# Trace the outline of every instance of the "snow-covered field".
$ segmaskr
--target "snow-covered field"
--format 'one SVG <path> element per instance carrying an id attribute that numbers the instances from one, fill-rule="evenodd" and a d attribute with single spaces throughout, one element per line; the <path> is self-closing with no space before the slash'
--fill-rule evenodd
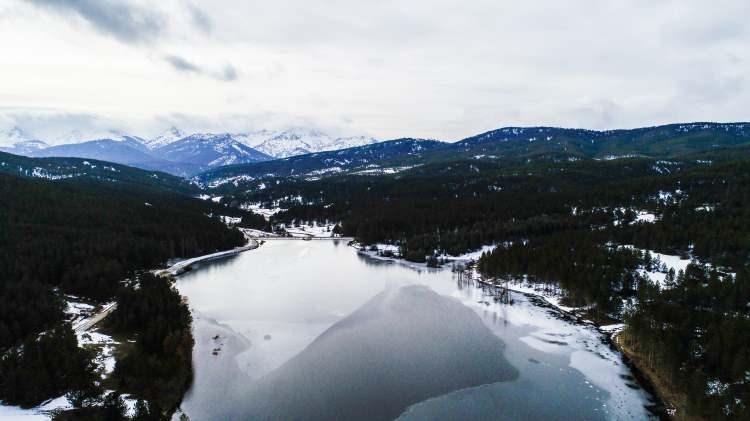
<path id="1" fill-rule="evenodd" d="M 305 238 L 303 237 L 324 238 L 333 237 L 332 230 L 335 225 L 330 223 L 326 224 L 318 224 L 316 221 L 311 224 L 301 224 L 298 226 L 283 227 L 292 237 Z"/>
<path id="2" fill-rule="evenodd" d="M 393 261 L 406 266 L 418 269 L 427 267 L 427 263 L 421 263 L 411 262 L 400 258 L 400 251 L 398 245 L 379 243 L 366 247 L 356 243 L 352 243 L 352 247 L 358 249 L 360 253 L 365 254 L 372 258 L 382 260 Z M 447 254 L 441 254 L 436 256 L 439 262 L 443 265 L 449 266 L 453 263 L 464 263 L 475 262 L 481 257 L 483 253 L 489 253 L 495 249 L 497 245 L 486 245 L 477 250 L 456 256 L 452 256 Z"/>
<path id="3" fill-rule="evenodd" d="M 669 287 L 665 282 L 667 275 L 670 270 L 673 270 L 676 276 L 681 271 L 685 271 L 691 260 L 675 255 L 670 255 L 656 252 L 651 250 L 637 249 L 631 245 L 621 246 L 628 249 L 635 249 L 645 253 L 646 252 L 650 253 L 652 257 L 655 261 L 651 270 L 649 271 L 645 269 L 645 268 L 639 271 L 643 276 L 647 277 L 653 282 L 657 284 L 662 288 Z"/>
<path id="4" fill-rule="evenodd" d="M 66 296 L 66 306 L 65 310 L 66 320 L 71 322 L 80 347 L 92 348 L 96 350 L 95 362 L 100 376 L 103 380 L 114 371 L 115 365 L 114 349 L 118 343 L 110 336 L 97 331 L 97 329 L 91 329 L 95 321 L 101 320 L 101 314 L 108 314 L 114 303 L 110 303 L 100 307 L 96 307 L 90 304 L 83 302 L 80 298 L 72 296 Z M 15 406 L 0 405 L 0 420 L 6 420 L 13 421 L 17 420 L 30 421 L 50 419 L 53 411 L 69 409 L 73 407 L 65 395 L 49 400 L 34 408 L 25 409 Z M 123 396 L 129 411 L 129 415 L 132 415 L 136 401 Z"/>
<path id="5" fill-rule="evenodd" d="M 263 208 L 260 203 L 247 203 L 241 205 L 240 208 L 244 210 L 250 211 L 256 214 L 263 216 L 268 220 L 275 214 L 285 210 L 277 206 L 273 208 Z"/>
<path id="6" fill-rule="evenodd" d="M 242 217 L 221 216 L 219 216 L 222 222 L 229 226 L 232 226 L 237 224 L 241 222 L 242 221 Z"/>
<path id="7" fill-rule="evenodd" d="M 358 171 L 351 173 L 357 175 L 390 175 L 399 173 L 419 166 L 421 165 L 414 165 L 412 166 L 386 167 L 382 168 L 372 168 Z"/>
<path id="8" fill-rule="evenodd" d="M 269 238 L 278 237 L 278 235 L 274 233 L 254 229 L 244 228 L 239 228 L 241 232 L 243 232 L 246 237 L 255 239 L 262 238 Z"/>

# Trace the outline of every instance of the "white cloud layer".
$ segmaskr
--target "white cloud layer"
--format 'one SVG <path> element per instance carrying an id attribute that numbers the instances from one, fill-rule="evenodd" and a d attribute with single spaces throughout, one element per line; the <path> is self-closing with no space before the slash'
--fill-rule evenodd
<path id="1" fill-rule="evenodd" d="M 157 2 L 113 0 L 11 0 L 0 5 L 0 124 L 36 120 L 26 131 L 55 131 L 82 123 L 80 116 L 124 130 L 134 130 L 148 136 L 177 121 L 200 130 L 227 127 L 257 128 L 301 122 L 384 138 L 412 136 L 452 140 L 506 125 L 547 125 L 596 128 L 631 127 L 681 121 L 749 121 L 750 25 L 746 24 L 750 3 L 744 0 L 645 0 L 500 1 L 388 0 L 370 2 L 279 0 L 272 2 L 216 0 L 169 0 Z"/>

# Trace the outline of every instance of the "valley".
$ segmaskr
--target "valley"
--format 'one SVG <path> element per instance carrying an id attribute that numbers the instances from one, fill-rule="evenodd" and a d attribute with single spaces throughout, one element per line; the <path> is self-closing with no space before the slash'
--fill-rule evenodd
<path id="1" fill-rule="evenodd" d="M 697 1 L 348 1 L 129 0 L 1 0 L 0 11 L 0 421 L 321 421 L 750 420 L 750 96 L 750 4 L 747 0 Z"/>
<path id="2" fill-rule="evenodd" d="M 200 141 L 216 168 L 183 177 L 87 157 L 29 157 L 0 152 L 3 257 L 1 322 L 0 399 L 12 413 L 80 420 L 110 412 L 130 417 L 186 415 L 192 419 L 294 416 L 303 412 L 330 419 L 332 409 L 357 417 L 418 419 L 465 414 L 484 420 L 506 410 L 509 418 L 549 416 L 564 396 L 552 394 L 564 386 L 586 394 L 580 405 L 565 408 L 593 419 L 697 419 L 736 418 L 745 415 L 749 342 L 733 333 L 747 328 L 749 223 L 750 132 L 745 124 L 692 123 L 631 130 L 598 131 L 544 128 L 505 128 L 452 143 L 418 139 L 400 139 L 274 159 L 234 145 L 233 136 L 182 136 L 176 129 L 143 150 L 170 150 L 188 165 L 204 165 L 185 145 Z M 284 393 L 305 394 L 293 385 L 344 363 L 354 371 L 375 369 L 367 378 L 404 370 L 386 356 L 399 355 L 416 367 L 424 362 L 413 349 L 451 347 L 463 332 L 477 342 L 451 353 L 467 354 L 474 374 L 438 381 L 428 365 L 412 373 L 409 399 L 401 400 L 370 384 L 359 384 L 344 369 L 314 397 L 290 407 Z M 341 326 L 360 325 L 366 312 L 385 319 L 371 322 L 391 324 L 390 302 L 413 302 L 416 310 L 393 336 L 403 339 L 396 348 L 380 348 L 393 339 L 362 333 L 352 336 Z M 312 403 L 338 394 L 342 385 L 383 397 L 383 413 L 355 405 L 356 393 L 325 409 Z M 109 308 L 91 333 L 72 330 L 66 308 Z M 30 348 L 47 360 L 52 346 L 68 352 L 40 366 L 27 358 Z M 523 405 L 523 394 L 540 394 L 550 406 Z M 379 368 L 363 365 L 362 350 L 377 351 Z M 326 362 L 331 347 L 351 349 L 348 355 Z M 234 164 L 235 152 L 258 158 L 255 162 Z M 483 362 L 471 353 L 486 347 L 480 354 L 509 359 Z M 612 343 L 620 345 L 635 365 L 632 370 Z M 433 355 L 446 367 L 466 363 Z M 505 375 L 491 376 L 481 368 L 494 367 Z M 408 286 L 424 285 L 430 294 Z"/>

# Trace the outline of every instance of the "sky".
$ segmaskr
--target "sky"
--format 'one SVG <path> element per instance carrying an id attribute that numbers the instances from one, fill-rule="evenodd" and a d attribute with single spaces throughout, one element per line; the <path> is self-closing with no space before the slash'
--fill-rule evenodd
<path id="1" fill-rule="evenodd" d="M 452 141 L 499 127 L 547 125 L 599 129 L 640 127 L 673 122 L 750 120 L 750 25 L 746 24 L 750 3 L 746 0 L 569 0 L 563 1 L 437 0 L 383 0 L 373 1 L 315 0 L 234 1 L 226 0 L 1 0 L 0 15 L 0 128 L 18 127 L 53 144 L 71 131 L 117 130 L 149 137 L 174 125 L 186 131 L 242 131 L 308 126 L 339 134 L 373 136 L 377 138 L 420 137 Z"/>

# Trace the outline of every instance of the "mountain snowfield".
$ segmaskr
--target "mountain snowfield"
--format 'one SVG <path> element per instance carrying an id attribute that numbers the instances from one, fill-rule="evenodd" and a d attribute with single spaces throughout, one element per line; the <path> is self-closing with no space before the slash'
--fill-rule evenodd
<path id="1" fill-rule="evenodd" d="M 46 143 L 30 136 L 18 127 L 14 127 L 6 131 L 0 132 L 0 152 L 5 152 L 20 155 L 27 155 L 32 153 L 35 151 L 49 147 Z"/>
<path id="2" fill-rule="evenodd" d="M 234 164 L 259 162 L 274 159 L 270 156 L 237 141 L 231 134 L 193 134 L 162 146 L 154 150 L 162 158 L 175 162 L 183 162 L 206 166 L 210 168 Z"/>
<path id="3" fill-rule="evenodd" d="M 33 140 L 30 136 L 26 134 L 23 130 L 16 126 L 0 133 L 0 147 L 10 147 L 19 142 L 24 142 L 29 140 Z"/>
<path id="4" fill-rule="evenodd" d="M 739 148 L 750 148 L 750 123 L 688 123 L 631 129 L 602 131 L 548 127 L 506 127 L 480 134 L 452 143 L 414 139 L 398 139 L 382 142 L 368 136 L 336 137 L 316 129 L 296 127 L 279 130 L 189 134 L 173 126 L 158 136 L 147 139 L 112 130 L 103 132 L 102 136 L 90 137 L 74 131 L 64 137 L 75 142 L 63 144 L 53 141 L 52 147 L 16 126 L 0 134 L 0 151 L 30 157 L 73 157 L 106 161 L 190 178 L 205 172 L 202 181 L 213 183 L 212 177 L 227 179 L 232 177 L 291 176 L 314 179 L 344 171 L 364 175 L 396 173 L 431 162 L 471 158 L 484 161 L 512 160 L 519 157 L 568 161 L 583 159 L 611 159 L 629 157 L 653 157 L 668 158 L 710 153 L 736 153 Z M 696 155 L 694 159 L 707 159 Z"/>
<path id="5" fill-rule="evenodd" d="M 376 139 L 364 136 L 344 137 L 333 137 L 317 130 L 296 128 L 279 132 L 273 133 L 261 142 L 249 145 L 269 155 L 279 158 L 284 158 L 311 153 L 328 151 L 363 146 L 378 142 Z M 255 137 L 256 143 L 259 137 Z"/>
<path id="6" fill-rule="evenodd" d="M 344 137 L 331 136 L 318 130 L 298 127 L 285 130 L 259 130 L 236 133 L 189 133 L 172 126 L 156 137 L 146 138 L 126 134 L 116 130 L 109 130 L 85 133 L 79 130 L 74 130 L 53 139 L 50 145 L 33 137 L 20 128 L 15 127 L 0 133 L 0 151 L 30 157 L 73 157 L 111 161 L 150 170 L 159 170 L 182 176 L 187 176 L 205 170 L 227 165 L 252 163 L 305 154 L 360 146 L 376 143 L 376 139 L 364 136 Z"/>
<path id="7" fill-rule="evenodd" d="M 96 140 L 129 141 L 135 140 L 139 144 L 152 152 L 188 137 L 199 137 L 205 141 L 220 139 L 220 143 L 226 142 L 227 136 L 239 143 L 259 151 L 274 158 L 284 158 L 304 154 L 342 149 L 367 145 L 379 142 L 375 138 L 364 136 L 348 136 L 340 137 L 332 136 L 319 130 L 300 127 L 291 128 L 283 130 L 269 130 L 265 129 L 243 132 L 193 133 L 186 132 L 172 125 L 157 137 L 145 138 L 127 134 L 117 130 L 109 130 L 86 133 L 79 130 L 73 130 L 50 140 L 49 144 L 57 145 L 79 144 Z M 48 143 L 30 135 L 20 128 L 16 126 L 0 133 L 0 147 L 11 148 L 17 144 L 32 141 L 39 146 L 33 149 L 40 149 L 48 147 Z"/>
<path id="8" fill-rule="evenodd" d="M 168 145 L 177 141 L 187 136 L 184 132 L 177 128 L 173 126 L 157 137 L 145 140 L 143 143 L 148 149 L 153 150 Z"/>
<path id="9" fill-rule="evenodd" d="M 371 137 L 363 136 L 336 137 L 315 129 L 301 128 L 292 128 L 284 130 L 262 130 L 234 133 L 196 133 L 188 135 L 175 127 L 171 127 L 164 133 L 152 139 L 148 139 L 144 143 L 150 150 L 155 150 L 189 137 L 196 138 L 200 137 L 205 140 L 218 139 L 223 142 L 230 138 L 237 142 L 254 149 L 274 158 L 284 158 L 311 153 L 328 151 L 368 145 L 379 141 Z"/>

